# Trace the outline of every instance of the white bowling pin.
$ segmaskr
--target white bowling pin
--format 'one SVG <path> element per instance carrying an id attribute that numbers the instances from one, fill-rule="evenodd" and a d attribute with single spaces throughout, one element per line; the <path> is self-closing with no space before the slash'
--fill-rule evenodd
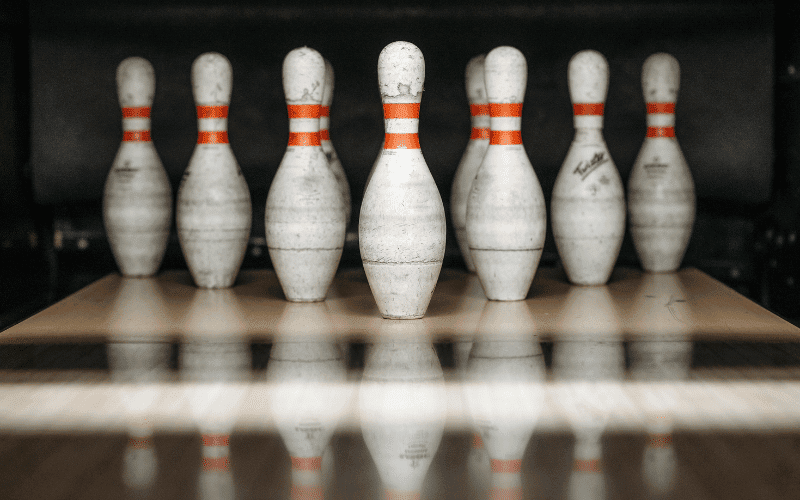
<path id="1" fill-rule="evenodd" d="M 467 202 L 473 181 L 482 162 L 489 144 L 489 107 L 487 99 L 484 72 L 484 65 L 485 55 L 481 54 L 472 58 L 468 63 L 465 72 L 466 92 L 470 107 L 471 121 L 471 135 L 455 173 L 451 191 L 450 210 L 458 245 L 467 268 L 471 272 L 475 272 L 475 267 L 470 254 L 466 231 L 466 220 Z"/>
<path id="2" fill-rule="evenodd" d="M 430 340 L 388 338 L 369 347 L 359 394 L 359 410 L 363 437 L 383 484 L 386 499 L 399 500 L 419 500 L 425 477 L 440 443 L 444 429 L 446 410 L 445 386 L 442 369 Z M 385 325 L 389 329 L 413 329 L 419 325 Z M 397 323 L 394 319 L 382 321 Z"/>
<path id="3" fill-rule="evenodd" d="M 695 199 L 694 184 L 691 173 L 675 136 L 675 117 L 674 112 L 680 81 L 680 71 L 678 61 L 667 53 L 656 53 L 647 58 L 642 68 L 642 84 L 647 110 L 647 134 L 631 172 L 628 185 L 628 215 L 632 239 L 643 269 L 652 272 L 670 272 L 679 268 L 691 236 L 695 215 Z"/>
<path id="4" fill-rule="evenodd" d="M 330 139 L 329 129 L 330 117 L 330 109 L 333 98 L 335 75 L 332 64 L 325 58 L 325 86 L 323 90 L 322 103 L 320 110 L 320 130 L 321 144 L 324 152 L 329 163 L 330 168 L 336 179 L 344 201 L 346 227 L 349 227 L 351 216 L 352 206 L 350 188 L 344 168 Z"/>
<path id="5" fill-rule="evenodd" d="M 601 285 L 608 281 L 619 253 L 625 230 L 625 204 L 623 184 L 604 140 L 602 132 L 604 104 L 608 89 L 609 71 L 607 62 L 601 54 L 592 50 L 585 50 L 574 55 L 569 63 L 568 80 L 574 115 L 575 136 L 554 185 L 551 203 L 552 230 L 559 255 L 570 283 L 582 285 Z"/>
<path id="6" fill-rule="evenodd" d="M 103 201 L 103 220 L 113 255 L 123 276 L 152 276 L 159 270 L 166 248 L 172 220 L 172 192 L 169 179 L 151 139 L 150 116 L 155 90 L 155 79 L 153 67 L 147 60 L 139 57 L 131 57 L 122 61 L 117 69 L 117 83 L 119 102 L 122 109 L 123 138 L 105 183 Z"/>
<path id="7" fill-rule="evenodd" d="M 652 419 L 648 422 L 647 439 L 642 461 L 642 474 L 647 490 L 655 496 L 663 496 L 672 491 L 675 485 L 677 466 L 677 459 L 673 444 L 672 426 L 666 417 Z"/>
<path id="8" fill-rule="evenodd" d="M 490 479 L 488 498 L 523 498 L 521 470 L 523 456 L 533 433 L 542 407 L 544 393 L 542 385 L 545 375 L 543 356 L 535 332 L 523 331 L 519 328 L 521 316 L 530 318 L 530 313 L 525 302 L 487 302 L 482 315 L 479 328 L 481 332 L 491 332 L 491 336 L 487 335 L 476 337 L 470 354 L 464 391 L 474 426 L 478 431 L 489 459 Z"/>
<path id="9" fill-rule="evenodd" d="M 135 431 L 130 429 L 128 440 L 123 457 L 123 470 L 122 475 L 124 484 L 131 494 L 130 496 L 143 496 L 153 487 L 158 471 L 158 462 L 154 447 L 152 429 L 145 426 Z"/>
<path id="10" fill-rule="evenodd" d="M 361 207 L 359 222 L 359 246 L 366 275 L 379 310 L 385 318 L 406 319 L 423 317 L 427 309 L 441 269 L 445 248 L 446 226 L 444 209 L 440 194 L 421 152 L 418 138 L 419 112 L 425 73 L 424 59 L 420 50 L 409 42 L 395 42 L 386 46 L 379 56 L 378 69 L 379 86 L 383 103 L 386 133 L 384 145 L 366 189 Z"/>
<path id="11" fill-rule="evenodd" d="M 321 145 L 319 116 L 325 77 L 325 65 L 323 57 L 313 49 L 305 47 L 292 50 L 285 58 L 283 65 L 283 84 L 289 116 L 289 144 L 269 189 L 266 204 L 265 226 L 267 246 L 272 263 L 286 297 L 289 301 L 308 302 L 324 300 L 337 269 L 343 250 L 345 235 L 345 209 L 343 197 Z"/>
<path id="12" fill-rule="evenodd" d="M 217 53 L 206 53 L 195 59 L 192 68 L 192 84 L 198 119 L 198 141 L 182 179 L 178 194 L 176 220 L 181 247 L 189 269 L 197 286 L 203 288 L 227 288 L 234 283 L 245 254 L 251 227 L 252 209 L 249 189 L 228 141 L 227 121 L 232 85 L 232 68 L 227 58 Z"/>
<path id="13" fill-rule="evenodd" d="M 545 201 L 540 184 L 522 144 L 520 128 L 522 107 L 527 79 L 527 66 L 524 54 L 512 47 L 497 47 L 486 56 L 485 75 L 490 112 L 490 144 L 472 185 L 467 205 L 466 226 L 471 255 L 486 296 L 491 300 L 522 300 L 527 296 L 542 254 L 547 224 Z"/>
<path id="14" fill-rule="evenodd" d="M 606 490 L 606 484 L 602 456 L 602 432 L 577 430 L 575 434 L 575 442 L 573 452 L 573 467 L 569 477 L 567 500 L 603 500 L 607 497 Z"/>

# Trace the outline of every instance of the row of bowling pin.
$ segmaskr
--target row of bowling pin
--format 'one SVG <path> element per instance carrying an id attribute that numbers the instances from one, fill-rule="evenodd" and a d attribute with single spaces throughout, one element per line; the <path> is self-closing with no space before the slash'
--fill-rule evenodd
<path id="1" fill-rule="evenodd" d="M 290 120 L 290 140 L 267 197 L 265 229 L 269 253 L 288 300 L 303 301 L 323 300 L 338 265 L 350 216 L 350 192 L 345 173 L 327 134 L 328 112 L 332 99 L 334 78 L 332 66 L 315 50 L 303 47 L 289 52 L 283 63 L 283 82 Z M 196 285 L 205 288 L 224 288 L 232 285 L 243 260 L 250 234 L 252 211 L 249 189 L 228 142 L 227 121 L 232 84 L 232 65 L 222 54 L 208 53 L 199 56 L 192 65 L 192 87 L 198 115 L 198 141 L 178 190 L 176 217 L 178 234 L 183 253 Z M 117 69 L 118 94 L 123 116 L 123 139 L 105 184 L 103 216 L 111 247 L 122 274 L 129 276 L 149 276 L 157 272 L 165 251 L 172 218 L 171 184 L 150 138 L 150 113 L 156 80 L 150 62 L 134 56 L 123 61 Z"/>
<path id="2" fill-rule="evenodd" d="M 513 47 L 498 47 L 485 56 L 474 57 L 466 68 L 466 88 L 472 115 L 472 134 L 453 181 L 450 206 L 458 243 L 468 268 L 477 273 L 488 298 L 496 300 L 520 300 L 526 296 L 541 257 L 547 222 L 543 192 L 522 144 L 520 132 L 522 103 L 527 81 L 527 65 L 523 54 Z M 603 115 L 609 80 L 609 67 L 603 55 L 588 49 L 575 54 L 569 62 L 568 83 L 574 114 L 575 136 L 555 182 L 551 202 L 551 225 L 558 253 L 569 280 L 576 285 L 597 285 L 606 283 L 616 262 L 625 232 L 626 206 L 622 182 L 603 138 Z M 645 271 L 668 272 L 678 269 L 690 239 L 695 213 L 695 200 L 693 179 L 674 134 L 674 111 L 679 85 L 679 65 L 670 54 L 658 53 L 647 58 L 642 69 L 642 83 L 647 109 L 647 135 L 632 170 L 628 186 L 627 216 L 634 245 Z"/>

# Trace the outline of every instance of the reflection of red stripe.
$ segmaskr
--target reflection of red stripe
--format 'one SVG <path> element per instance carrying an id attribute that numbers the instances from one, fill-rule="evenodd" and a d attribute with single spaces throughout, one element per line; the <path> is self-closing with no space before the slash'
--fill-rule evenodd
<path id="1" fill-rule="evenodd" d="M 330 106 L 320 106 L 320 117 L 329 117 L 330 111 Z"/>
<path id="2" fill-rule="evenodd" d="M 419 119 L 420 103 L 385 103 L 383 106 L 385 119 Z"/>
<path id="3" fill-rule="evenodd" d="M 300 118 L 312 118 L 312 119 L 320 117 L 320 110 L 321 106 L 317 104 L 304 104 L 300 105 L 287 105 L 289 119 Z"/>
<path id="4" fill-rule="evenodd" d="M 601 463 L 599 459 L 594 459 L 590 460 L 574 460 L 574 470 L 578 472 L 601 472 Z"/>
<path id="5" fill-rule="evenodd" d="M 574 115 L 578 116 L 583 115 L 603 115 L 604 111 L 604 103 L 578 103 L 573 105 L 573 111 Z"/>
<path id="6" fill-rule="evenodd" d="M 151 141 L 151 132 L 148 130 L 129 130 L 123 132 L 123 142 L 147 142 Z"/>
<path id="7" fill-rule="evenodd" d="M 228 118 L 228 111 L 229 107 L 226 105 L 220 105 L 218 106 L 197 106 L 197 114 L 198 118 Z"/>
<path id="8" fill-rule="evenodd" d="M 490 145 L 517 145 L 522 144 L 521 132 L 517 130 L 506 131 L 490 130 Z"/>
<path id="9" fill-rule="evenodd" d="M 672 442 L 672 434 L 656 434 L 649 437 L 649 446 L 656 448 L 662 448 L 670 446 Z"/>
<path id="10" fill-rule="evenodd" d="M 229 446 L 229 435 L 207 435 L 203 434 L 202 437 L 202 446 Z"/>
<path id="11" fill-rule="evenodd" d="M 322 461 L 321 455 L 316 457 L 290 457 L 291 461 L 292 469 L 299 470 L 313 471 L 314 470 L 320 470 Z"/>
<path id="12" fill-rule="evenodd" d="M 329 135 L 329 130 L 327 129 L 324 129 L 320 130 L 320 136 L 321 140 L 325 141 L 329 141 L 330 140 Z"/>
<path id="13" fill-rule="evenodd" d="M 488 498 L 490 500 L 522 500 L 523 497 L 521 488 L 498 488 L 494 487 L 489 489 Z"/>
<path id="14" fill-rule="evenodd" d="M 202 466 L 205 471 L 227 471 L 229 468 L 229 457 L 222 457 L 212 458 L 204 457 L 202 460 Z"/>
<path id="15" fill-rule="evenodd" d="M 385 140 L 384 149 L 420 149 L 418 134 L 414 133 L 387 133 L 385 136 Z"/>
<path id="16" fill-rule="evenodd" d="M 516 473 L 521 471 L 521 460 L 500 460 L 492 459 L 490 462 L 491 467 L 491 471 L 495 473 Z"/>
<path id="17" fill-rule="evenodd" d="M 130 437 L 128 442 L 128 446 L 133 448 L 142 449 L 146 449 L 151 447 L 152 443 L 150 437 L 138 438 L 134 437 Z"/>
<path id="18" fill-rule="evenodd" d="M 647 104 L 647 113 L 650 114 L 660 113 L 675 114 L 675 102 L 652 102 Z"/>
<path id="19" fill-rule="evenodd" d="M 150 118 L 151 112 L 151 107 L 147 106 L 142 107 L 122 107 L 122 114 L 123 118 Z"/>
<path id="20" fill-rule="evenodd" d="M 288 146 L 317 146 L 321 145 L 321 138 L 319 132 L 290 132 L 289 137 Z"/>
<path id="21" fill-rule="evenodd" d="M 489 105 L 491 117 L 521 117 L 523 104 L 521 103 L 490 103 Z"/>
<path id="22" fill-rule="evenodd" d="M 675 132 L 674 127 L 670 126 L 671 127 L 647 127 L 647 138 L 660 138 L 662 137 L 667 138 L 675 138 Z"/>
<path id="23" fill-rule="evenodd" d="M 488 104 L 471 104 L 470 107 L 471 116 L 489 115 L 490 112 Z"/>
<path id="24" fill-rule="evenodd" d="M 478 128 L 472 127 L 470 139 L 490 139 L 490 128 Z"/>
<path id="25" fill-rule="evenodd" d="M 384 500 L 419 500 L 421 496 L 421 493 L 413 491 L 402 491 L 392 490 L 386 489 L 384 496 Z"/>
<path id="26" fill-rule="evenodd" d="M 479 433 L 475 433 L 473 434 L 472 447 L 475 448 L 482 448 L 484 447 L 483 442 L 481 437 Z"/>
<path id="27" fill-rule="evenodd" d="M 294 485 L 292 484 L 290 496 L 291 500 L 324 500 L 324 490 L 322 486 Z"/>
<path id="28" fill-rule="evenodd" d="M 199 131 L 198 136 L 198 144 L 226 144 L 229 142 L 228 137 L 228 131 Z"/>

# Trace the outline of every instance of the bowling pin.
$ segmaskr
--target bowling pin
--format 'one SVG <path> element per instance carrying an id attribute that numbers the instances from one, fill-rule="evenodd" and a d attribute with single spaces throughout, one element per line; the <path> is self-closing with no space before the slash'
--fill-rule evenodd
<path id="1" fill-rule="evenodd" d="M 250 233 L 252 206 L 248 187 L 228 141 L 227 122 L 232 85 L 232 68 L 227 58 L 217 53 L 205 53 L 195 60 L 192 67 L 192 85 L 198 120 L 198 141 L 182 179 L 178 194 L 176 219 L 180 244 L 189 269 L 196 285 L 202 288 L 225 288 L 233 285 L 244 257 Z"/>
<path id="2" fill-rule="evenodd" d="M 601 54 L 592 50 L 585 50 L 574 55 L 569 63 L 568 80 L 574 115 L 575 136 L 554 185 L 551 203 L 552 230 L 562 264 L 571 283 L 582 285 L 601 285 L 608 281 L 619 253 L 625 230 L 625 204 L 623 184 L 602 135 L 604 103 L 607 93 L 609 77 L 608 63 Z"/>
<path id="3" fill-rule="evenodd" d="M 384 112 L 386 134 L 384 144 L 367 187 L 361 207 L 359 222 L 359 245 L 365 273 L 379 310 L 385 318 L 403 319 L 420 318 L 425 314 L 439 275 L 444 257 L 446 226 L 444 209 L 440 194 L 421 152 L 418 138 L 419 112 L 425 73 L 424 59 L 420 50 L 411 43 L 399 41 L 387 45 L 379 55 L 378 78 Z"/>
<path id="4" fill-rule="evenodd" d="M 628 215 L 632 239 L 643 270 L 651 272 L 671 272 L 679 268 L 689 242 L 695 217 L 695 194 L 692 176 L 675 135 L 675 117 L 674 112 L 680 81 L 680 71 L 678 61 L 667 53 L 656 53 L 647 58 L 642 68 L 642 85 L 647 108 L 647 134 L 632 169 L 628 185 Z"/>
<path id="5" fill-rule="evenodd" d="M 345 211 L 345 219 L 346 227 L 349 227 L 352 209 L 350 187 L 342 164 L 330 139 L 329 129 L 330 115 L 330 109 L 333 98 L 335 76 L 333 68 L 329 61 L 325 58 L 325 86 L 323 90 L 322 104 L 320 110 L 320 130 L 321 144 L 324 152 L 329 163 L 330 168 L 336 179 L 344 201 Z"/>
<path id="6" fill-rule="evenodd" d="M 606 490 L 606 484 L 602 456 L 602 432 L 586 431 L 576 431 L 573 453 L 573 466 L 569 478 L 567 500 L 603 500 L 607 497 Z"/>
<path id="7" fill-rule="evenodd" d="M 127 443 L 123 457 L 123 470 L 122 474 L 123 482 L 129 494 L 129 498 L 146 498 L 153 486 L 158 472 L 158 462 L 153 443 L 153 430 L 145 426 L 135 431 L 130 429 Z"/>
<path id="8" fill-rule="evenodd" d="M 425 328 L 416 321 L 384 320 L 383 329 L 391 331 L 378 343 L 370 346 L 365 362 L 365 367 L 359 393 L 359 411 L 363 437 L 383 484 L 385 500 L 419 500 L 425 478 L 442 438 L 446 413 L 445 386 L 441 365 L 429 339 L 425 340 L 412 331 Z M 408 338 L 403 339 L 391 333 L 408 333 Z"/>
<path id="9" fill-rule="evenodd" d="M 486 95 L 484 72 L 485 55 L 481 54 L 472 58 L 468 63 L 465 72 L 466 92 L 470 107 L 471 121 L 472 126 L 470 139 L 456 170 L 451 191 L 450 207 L 453 224 L 458 244 L 467 269 L 471 272 L 475 272 L 475 267 L 470 254 L 466 233 L 466 218 L 467 202 L 473 181 L 482 162 L 489 144 L 489 107 Z"/>
<path id="10" fill-rule="evenodd" d="M 105 183 L 103 201 L 103 220 L 113 254 L 122 275 L 134 277 L 154 275 L 160 267 L 169 237 L 172 217 L 172 192 L 169 179 L 151 139 L 150 116 L 155 90 L 155 79 L 153 67 L 147 60 L 139 57 L 131 57 L 122 61 L 117 68 L 117 85 L 119 101 L 122 111 L 123 138 Z"/>
<path id="11" fill-rule="evenodd" d="M 482 163 L 473 182 L 467 203 L 466 226 L 471 255 L 487 298 L 491 300 L 512 301 L 525 299 L 542 255 L 546 229 L 546 209 L 542 189 L 522 144 L 520 129 L 522 106 L 527 80 L 527 66 L 524 54 L 512 47 L 497 47 L 486 56 L 485 75 L 490 112 L 490 142 Z"/>
<path id="12" fill-rule="evenodd" d="M 289 143 L 270 187 L 266 203 L 265 227 L 267 246 L 272 263 L 287 300 L 297 302 L 323 301 L 335 275 L 343 250 L 345 235 L 345 206 L 342 194 L 321 145 L 320 130 L 320 103 L 322 99 L 325 75 L 325 61 L 315 49 L 304 47 L 292 50 L 285 58 L 283 65 L 283 84 L 289 116 Z"/>

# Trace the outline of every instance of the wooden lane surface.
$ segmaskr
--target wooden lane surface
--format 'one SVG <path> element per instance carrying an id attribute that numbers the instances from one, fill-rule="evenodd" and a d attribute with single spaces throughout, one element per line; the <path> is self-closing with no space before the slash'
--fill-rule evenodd
<path id="1" fill-rule="evenodd" d="M 671 274 L 646 274 L 634 269 L 616 269 L 607 287 L 582 287 L 569 285 L 561 270 L 540 268 L 525 302 L 487 302 L 477 276 L 450 269 L 443 269 L 426 317 L 420 320 L 392 321 L 381 319 L 362 269 L 340 270 L 325 302 L 308 304 L 287 303 L 274 273 L 268 270 L 242 270 L 235 286 L 227 290 L 198 290 L 186 271 L 166 271 L 151 279 L 126 279 L 116 274 L 109 275 L 1 333 L 0 343 L 66 341 L 249 340 L 291 339 L 309 336 L 368 339 L 386 336 L 449 338 L 482 335 L 489 337 L 539 335 L 541 339 L 579 339 L 602 336 L 609 339 L 654 340 L 713 339 L 753 341 L 800 341 L 799 329 L 698 270 L 690 268 Z"/>

